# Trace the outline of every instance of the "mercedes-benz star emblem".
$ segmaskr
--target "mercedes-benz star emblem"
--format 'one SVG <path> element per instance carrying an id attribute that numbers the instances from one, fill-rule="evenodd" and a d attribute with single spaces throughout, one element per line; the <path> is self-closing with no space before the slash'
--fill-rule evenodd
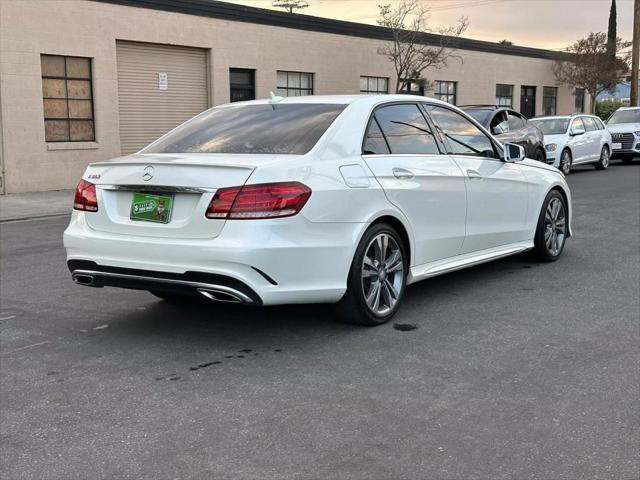
<path id="1" fill-rule="evenodd" d="M 144 168 L 144 169 L 142 177 L 144 181 L 148 181 L 152 179 L 154 175 L 154 167 L 150 165 L 149 165 Z"/>

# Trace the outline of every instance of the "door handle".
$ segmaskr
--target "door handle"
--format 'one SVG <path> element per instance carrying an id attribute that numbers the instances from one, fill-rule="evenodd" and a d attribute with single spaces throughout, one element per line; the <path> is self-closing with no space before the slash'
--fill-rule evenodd
<path id="1" fill-rule="evenodd" d="M 414 173 L 409 170 L 402 168 L 393 168 L 392 172 L 395 177 L 399 179 L 410 179 L 414 177 Z"/>
<path id="2" fill-rule="evenodd" d="M 467 169 L 466 171 L 467 175 L 470 180 L 481 180 L 484 178 L 483 177 L 478 171 L 471 169 Z"/>

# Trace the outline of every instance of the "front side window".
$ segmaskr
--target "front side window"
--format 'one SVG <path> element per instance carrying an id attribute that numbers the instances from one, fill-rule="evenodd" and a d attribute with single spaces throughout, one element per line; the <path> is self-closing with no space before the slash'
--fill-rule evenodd
<path id="1" fill-rule="evenodd" d="M 543 115 L 548 116 L 556 115 L 557 97 L 557 87 L 543 87 Z"/>
<path id="2" fill-rule="evenodd" d="M 471 156 L 476 156 L 492 158 L 498 158 L 491 140 L 477 127 L 463 116 L 449 109 L 433 105 L 429 105 L 427 108 L 432 118 L 446 141 L 445 143 L 449 154 Z"/>
<path id="3" fill-rule="evenodd" d="M 380 77 L 360 76 L 360 93 L 367 94 L 388 94 L 388 83 L 389 79 L 384 77 Z"/>
<path id="4" fill-rule="evenodd" d="M 161 139 L 145 149 L 142 153 L 216 153 L 239 154 L 305 154 L 314 146 L 331 124 L 344 109 L 346 105 L 332 104 L 252 104 L 246 105 L 216 108 L 210 110 L 181 125 Z"/>
<path id="5" fill-rule="evenodd" d="M 582 117 L 583 122 L 585 127 L 585 129 L 588 133 L 590 131 L 594 131 L 598 130 L 597 126 L 593 119 L 589 117 Z"/>
<path id="6" fill-rule="evenodd" d="M 255 70 L 247 69 L 241 69 L 231 68 L 229 72 L 230 82 L 230 101 L 232 102 L 254 100 L 255 98 Z"/>
<path id="7" fill-rule="evenodd" d="M 375 124 L 377 123 L 392 154 L 440 154 L 437 143 L 430 128 L 418 106 L 414 104 L 399 104 L 386 106 L 377 109 L 374 114 Z"/>
<path id="8" fill-rule="evenodd" d="M 509 111 L 508 114 L 509 128 L 513 131 L 521 129 L 525 127 L 526 123 L 524 119 L 514 112 Z"/>
<path id="9" fill-rule="evenodd" d="M 453 105 L 456 105 L 457 87 L 457 82 L 447 81 L 434 81 L 434 98 L 447 102 Z"/>
<path id="10" fill-rule="evenodd" d="M 496 84 L 496 105 L 503 106 L 512 107 L 513 95 L 513 85 L 501 84 Z"/>
<path id="11" fill-rule="evenodd" d="M 70 142 L 95 141 L 91 64 L 91 58 L 51 55 L 42 54 L 41 59 L 43 101 L 45 132 L 45 142 Z"/>
<path id="12" fill-rule="evenodd" d="M 578 113 L 584 113 L 585 97 L 585 89 L 583 88 L 576 88 L 575 91 L 575 112 Z"/>
<path id="13" fill-rule="evenodd" d="M 313 95 L 313 73 L 298 72 L 278 71 L 277 74 L 277 95 L 285 97 L 292 96 L 300 96 Z"/>

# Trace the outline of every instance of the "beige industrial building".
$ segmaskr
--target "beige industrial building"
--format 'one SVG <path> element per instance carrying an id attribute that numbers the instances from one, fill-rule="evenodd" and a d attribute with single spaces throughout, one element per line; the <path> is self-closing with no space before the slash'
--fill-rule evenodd
<path id="1" fill-rule="evenodd" d="M 2 169 L 2 193 L 52 190 L 73 188 L 87 164 L 136 151 L 171 128 L 209 107 L 235 100 L 265 97 L 272 91 L 285 95 L 356 93 L 386 93 L 394 90 L 394 70 L 389 60 L 377 52 L 390 33 L 379 27 L 253 8 L 207 0 L 98 0 L 0 0 L 0 149 Z M 589 104 L 584 92 L 556 84 L 552 64 L 557 54 L 551 51 L 465 39 L 459 45 L 460 60 L 451 60 L 447 68 L 424 72 L 434 86 L 424 93 L 456 104 L 509 104 L 528 116 L 555 113 L 571 113 Z M 438 42 L 437 36 L 424 36 L 424 42 Z"/>

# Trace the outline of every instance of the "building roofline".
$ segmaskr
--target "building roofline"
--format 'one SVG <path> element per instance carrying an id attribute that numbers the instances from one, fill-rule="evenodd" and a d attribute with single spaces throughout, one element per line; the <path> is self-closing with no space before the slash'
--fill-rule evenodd
<path id="1" fill-rule="evenodd" d="M 94 0 L 100 2 L 140 8 L 144 8 L 249 23 L 326 33 L 381 40 L 392 40 L 392 34 L 390 29 L 373 25 L 284 12 L 235 4 L 214 0 Z M 506 45 L 486 41 L 464 38 L 455 39 L 457 49 L 554 60 L 562 57 L 561 53 L 550 50 L 512 45 Z M 442 35 L 424 33 L 419 37 L 423 44 L 441 45 Z"/>

